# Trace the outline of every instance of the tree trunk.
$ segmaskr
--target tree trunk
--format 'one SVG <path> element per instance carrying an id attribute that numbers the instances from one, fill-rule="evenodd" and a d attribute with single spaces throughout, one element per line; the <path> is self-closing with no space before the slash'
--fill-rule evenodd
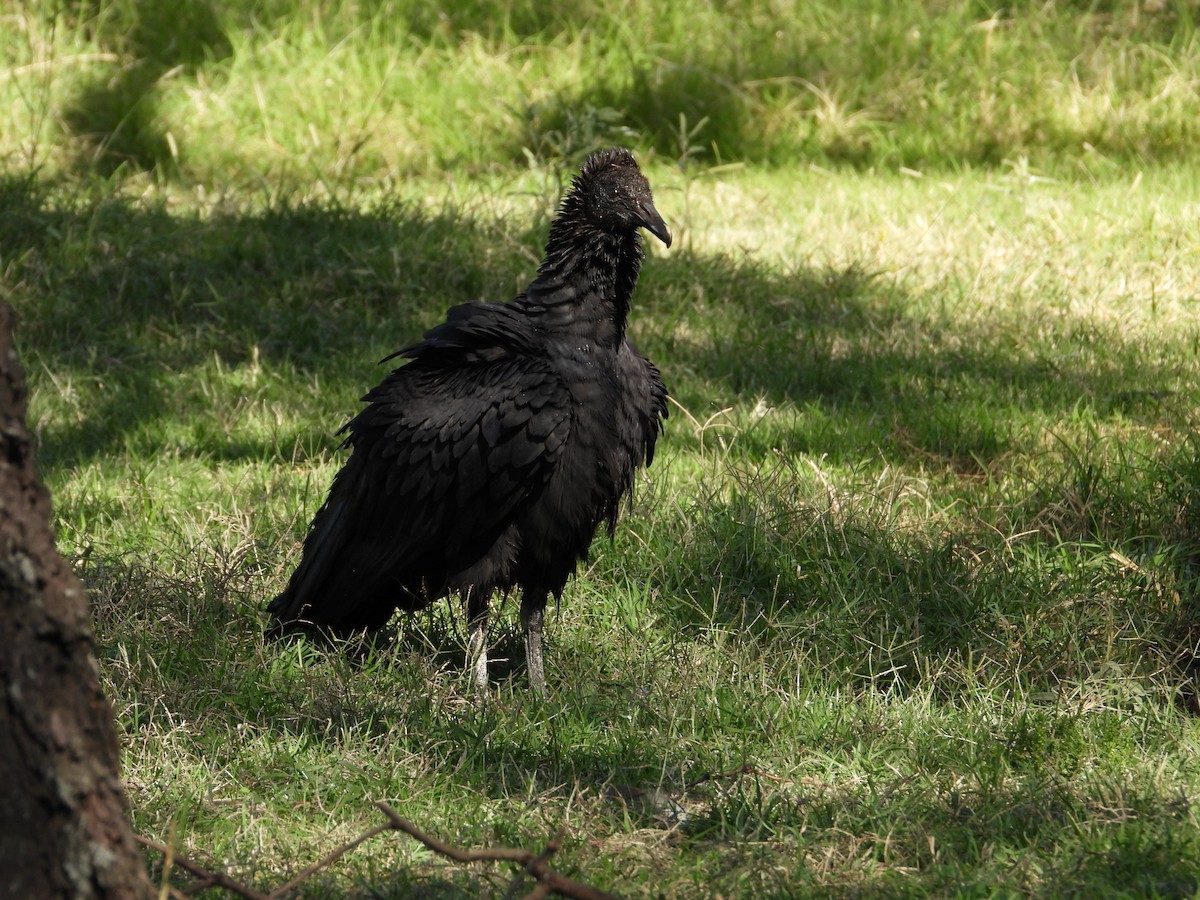
<path id="1" fill-rule="evenodd" d="M 119 751 L 110 707 L 100 690 L 86 593 L 53 544 L 49 494 L 36 475 L 31 439 L 25 424 L 28 391 L 12 343 L 13 312 L 0 302 L 0 692 L 0 874 L 0 897 L 41 898 L 147 898 L 152 896 L 142 857 L 127 820 L 127 806 L 119 776 Z"/>

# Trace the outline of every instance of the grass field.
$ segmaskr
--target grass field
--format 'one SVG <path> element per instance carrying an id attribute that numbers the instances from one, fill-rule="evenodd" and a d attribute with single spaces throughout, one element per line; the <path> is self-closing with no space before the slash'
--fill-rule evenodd
<path id="1" fill-rule="evenodd" d="M 56 499 L 58 541 L 91 590 L 103 682 L 115 705 L 136 829 L 266 892 L 381 820 L 377 799 L 454 845 L 540 847 L 565 828 L 556 867 L 622 896 L 1190 896 L 1200 890 L 1200 429 L 1200 44 L 1195 3 L 725 3 L 465 3 L 181 3 L 171 16 L 140 0 L 84 1 L 0 19 L 0 298 L 16 306 L 42 470 Z M 356 661 L 312 646 L 263 644 L 264 604 L 285 583 L 306 527 L 342 459 L 334 434 L 385 370 L 375 363 L 467 299 L 510 299 L 532 276 L 562 182 L 589 150 L 615 141 L 636 148 L 677 243 L 650 248 L 631 319 L 637 344 L 662 368 L 674 400 L 661 452 L 612 542 L 603 539 L 548 621 L 548 702 L 529 696 L 512 603 L 498 621 L 492 703 L 478 709 L 463 670 L 462 618 L 451 604 L 397 623 L 386 641 Z M 508 890 L 509 870 L 444 862 L 397 834 L 376 837 L 296 889 L 304 897 L 492 896 Z"/>

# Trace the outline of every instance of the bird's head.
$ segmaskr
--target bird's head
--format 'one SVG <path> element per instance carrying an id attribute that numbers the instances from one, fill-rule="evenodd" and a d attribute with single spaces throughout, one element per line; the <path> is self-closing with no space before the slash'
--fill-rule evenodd
<path id="1" fill-rule="evenodd" d="M 573 182 L 570 194 L 582 213 L 593 224 L 607 231 L 618 233 L 644 228 L 669 247 L 672 241 L 670 231 L 654 205 L 649 184 L 629 151 L 620 148 L 597 151 L 589 158 Z"/>

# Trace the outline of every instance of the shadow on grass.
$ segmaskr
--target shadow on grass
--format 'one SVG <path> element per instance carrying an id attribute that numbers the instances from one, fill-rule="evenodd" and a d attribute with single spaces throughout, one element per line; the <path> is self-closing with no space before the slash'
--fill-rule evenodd
<path id="1" fill-rule="evenodd" d="M 450 210 L 436 212 L 386 201 L 360 210 L 343 204 L 270 201 L 264 211 L 179 216 L 160 206 L 110 199 L 55 204 L 37 183 L 12 177 L 0 181 L 0 246 L 6 290 L 21 316 L 19 338 L 37 391 L 50 407 L 79 391 L 73 416 L 58 410 L 41 424 L 42 464 L 52 472 L 122 452 L 147 459 L 164 452 L 192 454 L 216 461 L 252 458 L 289 463 L 292 445 L 327 442 L 382 372 L 374 362 L 420 334 L 456 302 L 513 297 L 532 273 L 546 224 L 515 231 Z M 780 270 L 751 259 L 684 252 L 648 260 L 632 324 L 639 344 L 661 367 L 676 397 L 699 421 L 727 406 L 748 410 L 758 403 L 791 411 L 783 427 L 744 427 L 735 438 L 748 465 L 805 454 L 840 461 L 876 460 L 986 479 L 992 461 L 1039 444 L 1042 429 L 1075 416 L 1174 421 L 1169 399 L 1175 373 L 1103 323 L 1040 323 L 1036 336 L 980 316 L 967 323 L 925 311 L 903 287 L 856 268 Z M 744 620 L 743 601 L 808 628 L 838 616 L 891 650 L 844 646 L 831 657 L 874 678 L 907 680 L 921 658 L 988 653 L 1000 631 L 1034 616 L 1054 597 L 1086 596 L 1088 573 L 1064 580 L 1053 567 L 1024 566 L 990 542 L 951 536 L 942 541 L 908 541 L 895 523 L 871 516 L 835 518 L 812 497 L 789 493 L 808 481 L 785 465 L 773 486 L 753 471 L 733 498 L 701 497 L 686 527 L 665 537 L 657 580 L 677 623 L 695 623 L 715 572 L 721 579 L 719 622 Z M 271 438 L 244 427 L 241 401 L 249 394 L 301 420 Z M 1072 484 L 1050 484 L 1012 531 L 1021 531 L 1045 509 L 1067 506 Z M 1174 480 L 1181 499 L 1146 518 L 1146 535 L 1190 501 L 1197 480 L 1185 472 Z M 676 413 L 668 423 L 666 442 L 689 440 L 687 418 Z M 1047 640 L 1035 648 L 1067 667 L 1071 658 Z M 1128 570 L 1120 583 L 1141 597 L 1151 590 Z M 1004 601 L 976 609 L 981 584 Z M 1109 519 L 1136 521 L 1118 508 Z M 1059 521 L 1046 534 L 1065 535 Z"/>
<path id="2" fill-rule="evenodd" d="M 956 896 L 990 896 L 998 880 L 1043 896 L 1086 894 L 1152 896 L 1191 896 L 1200 884 L 1200 834 L 1183 801 L 1110 786 L 1090 788 L 1041 774 L 964 792 L 931 784 L 923 776 L 915 784 L 899 781 L 867 791 L 830 786 L 816 789 L 781 789 L 745 779 L 715 799 L 682 830 L 700 848 L 713 841 L 747 842 L 748 846 L 794 841 L 799 856 L 813 861 L 852 857 L 877 863 L 883 876 L 866 895 L 919 896 L 948 891 Z M 1037 858 L 1034 867 L 1023 864 L 1023 857 Z"/>
<path id="3" fill-rule="evenodd" d="M 641 530 L 650 548 L 636 557 L 648 570 L 623 574 L 653 584 L 655 613 L 669 630 L 697 634 L 713 627 L 765 648 L 800 648 L 804 678 L 839 690 L 878 692 L 904 697 L 921 688 L 946 701 L 986 686 L 1016 692 L 1057 694 L 1069 686 L 1107 678 L 1148 691 L 1165 704 L 1181 702 L 1194 711 L 1200 682 L 1200 618 L 1195 600 L 1200 582 L 1200 479 L 1193 447 L 1185 446 L 1148 461 L 1136 477 L 1122 469 L 1080 486 L 1069 465 L 998 514 L 1011 521 L 992 521 L 993 509 L 961 514 L 942 529 L 914 528 L 898 488 L 877 480 L 836 492 L 810 472 L 782 462 L 738 473 L 721 495 L 703 495 L 690 507 L 660 509 Z"/>
<path id="4" fill-rule="evenodd" d="M 74 415 L 59 417 L 41 429 L 45 464 L 70 467 L 125 447 L 150 454 L 178 442 L 163 424 L 195 416 L 202 424 L 214 401 L 203 388 L 214 372 L 261 367 L 276 378 L 263 397 L 284 406 L 320 391 L 345 399 L 311 430 L 330 437 L 353 411 L 352 401 L 384 375 L 377 362 L 436 322 L 450 305 L 477 299 L 513 296 L 520 287 L 516 271 L 526 265 L 517 239 L 499 225 L 479 225 L 453 212 L 431 213 L 390 202 L 359 211 L 332 202 L 299 206 L 280 200 L 261 213 L 178 217 L 163 209 L 112 199 L 56 207 L 28 180 L 6 179 L 0 186 L 0 201 L 7 213 L 0 225 L 0 256 L 12 263 L 5 275 L 11 301 L 19 312 L 18 339 L 35 378 L 48 373 L 58 394 L 81 392 L 87 402 Z M 184 450 L 214 457 L 270 456 L 271 446 L 234 430 L 227 434 L 212 433 L 211 445 Z"/>
<path id="5" fill-rule="evenodd" d="M 207 0 L 182 0 L 167 5 L 153 0 L 132 0 L 128 4 L 112 6 L 94 20 L 100 45 L 123 61 L 115 71 L 102 70 L 98 76 L 77 85 L 62 109 L 61 120 L 76 149 L 75 167 L 82 172 L 96 172 L 107 176 L 126 166 L 170 175 L 179 163 L 177 152 L 158 113 L 159 80 L 177 74 L 193 75 L 205 62 L 227 58 L 232 52 L 229 38 L 223 31 L 212 3 Z M 93 14 L 99 11 L 82 6 L 75 14 Z"/>
<path id="6" fill-rule="evenodd" d="M 523 644 L 509 621 L 493 630 L 490 702 L 480 707 L 464 663 L 459 610 L 441 602 L 418 614 L 400 617 L 370 645 L 326 644 L 301 638 L 262 645 L 264 576 L 251 556 L 219 561 L 198 551 L 183 559 L 154 561 L 88 560 L 77 567 L 91 598 L 97 636 L 96 653 L 116 699 L 118 727 L 130 734 L 154 733 L 178 720 L 192 723 L 185 752 L 242 766 L 242 741 L 269 735 L 272 761 L 260 775 L 266 793 L 276 781 L 291 781 L 314 745 L 321 759 L 349 742 L 361 748 L 387 744 L 389 755 L 403 750 L 438 763 L 448 778 L 488 798 L 501 799 L 533 787 L 547 797 L 579 785 L 601 793 L 612 783 L 639 787 L 683 766 L 673 751 L 667 758 L 632 727 L 627 685 L 617 682 L 554 686 L 561 696 L 544 704 L 532 696 L 523 672 Z M 393 774 L 364 772 L 354 788 L 375 792 L 361 802 L 391 795 Z M 655 809 L 623 810 L 634 819 L 655 820 Z"/>
<path id="7" fill-rule="evenodd" d="M 650 320 L 640 319 L 641 345 L 683 384 L 674 396 L 701 422 L 726 406 L 751 406 L 760 399 L 768 410 L 780 406 L 798 411 L 790 428 L 746 428 L 736 437 L 743 452 L 761 456 L 773 450 L 850 460 L 880 452 L 890 461 L 925 461 L 967 474 L 985 472 L 990 460 L 1040 439 L 1044 429 L 1072 419 L 1125 417 L 1146 423 L 1179 418 L 1172 394 L 1177 371 L 1122 334 L 1118 324 L 1048 317 L 1033 330 L 1003 319 L 974 318 L 966 322 L 945 311 L 927 311 L 905 287 L 858 268 L 775 270 L 750 260 L 679 253 L 649 267 L 640 290 L 651 299 Z M 951 306 L 960 300 L 952 293 L 937 302 Z"/>
<path id="8" fill-rule="evenodd" d="M 878 461 L 985 479 L 993 462 L 1038 442 L 1042 428 L 1073 416 L 1173 419 L 1171 404 L 1143 398 L 1168 394 L 1174 373 L 1144 360 L 1141 347 L 1104 328 L 1067 321 L 1029 341 L 1007 323 L 967 325 L 919 312 L 904 288 L 856 268 L 777 270 L 752 260 L 679 252 L 647 261 L 633 323 L 640 345 L 661 366 L 676 397 L 699 420 L 727 406 L 749 409 L 757 403 L 792 411 L 785 425 L 743 427 L 735 439 L 749 468 L 733 497 L 699 497 L 687 523 L 666 528 L 652 575 L 676 624 L 782 622 L 802 631 L 825 667 L 877 685 L 919 682 L 921 660 L 991 658 L 1011 652 L 1048 661 L 1034 681 L 1075 674 L 1090 661 L 1055 644 L 1055 635 L 1103 625 L 1099 621 L 1036 629 L 1001 651 L 995 639 L 1052 607 L 1065 614 L 1091 589 L 1131 591 L 1160 620 L 1152 585 L 1130 569 L 1061 577 L 1071 552 L 1049 565 L 1025 564 L 994 542 L 969 536 L 917 540 L 871 510 L 834 515 L 811 475 L 784 462 L 756 471 L 759 462 L 807 455 L 836 461 Z M 457 302 L 512 297 L 530 275 L 545 225 L 515 232 L 460 215 L 384 203 L 362 210 L 335 204 L 271 203 L 264 212 L 179 216 L 159 207 L 112 200 L 57 206 L 33 183 L 9 178 L 0 185 L 0 248 L 36 390 L 56 401 L 61 383 L 84 392 L 75 415 L 49 415 L 41 425 L 42 465 L 52 472 L 122 453 L 147 459 L 164 452 L 193 454 L 215 462 L 252 458 L 290 463 L 296 446 L 328 445 L 362 392 L 382 375 L 374 362 L 415 337 Z M 1039 529 L 1049 541 L 1126 543 L 1138 535 L 1177 547 L 1200 541 L 1194 470 L 1147 470 L 1142 490 L 1119 475 L 1099 477 L 1084 453 L 1060 480 L 1035 487 L 1006 532 Z M 300 419 L 271 438 L 242 426 L 243 394 L 271 403 Z M 1175 646 L 1193 630 L 1181 620 L 1176 632 L 1150 630 L 1145 643 Z M 677 410 L 668 423 L 666 442 L 687 442 L 690 426 Z M 1190 585 L 1193 553 L 1185 549 L 1166 570 Z M 461 652 L 453 640 L 435 653 L 441 659 Z M 231 378 L 214 400 L 207 382 Z M 519 640 L 496 656 L 520 659 Z M 256 366 L 268 387 L 250 388 Z"/>
<path id="9" fill-rule="evenodd" d="M 262 212 L 215 212 L 203 218 L 116 199 L 58 205 L 29 180 L 0 181 L 0 253 L 6 261 L 5 285 L 20 315 L 19 338 L 37 387 L 49 379 L 75 383 L 85 398 L 69 416 L 54 417 L 41 432 L 49 466 L 73 466 L 127 445 L 148 455 L 182 442 L 162 424 L 198 413 L 183 451 L 217 458 L 270 457 L 278 444 L 239 433 L 238 410 L 219 408 L 203 382 L 230 369 L 263 367 L 271 383 L 259 395 L 286 409 L 321 402 L 316 393 L 338 397 L 311 432 L 328 437 L 355 411 L 354 399 L 383 377 L 376 361 L 418 336 L 455 304 L 476 299 L 507 300 L 532 276 L 546 224 L 512 232 L 501 222 L 480 222 L 451 209 L 436 212 L 388 201 L 359 210 L 336 202 L 296 204 L 275 199 Z M 965 325 L 915 310 L 907 290 L 855 268 L 778 270 L 754 260 L 676 252 L 647 261 L 631 325 L 640 345 L 662 368 L 675 397 L 701 421 L 726 406 L 778 405 L 795 411 L 791 428 L 747 429 L 737 438 L 752 455 L 809 453 L 843 460 L 884 455 L 897 460 L 938 460 L 949 468 L 976 473 L 1049 422 L 1081 414 L 1153 416 L 1167 413 L 1143 398 L 1169 396 L 1172 372 L 1145 360 L 1140 347 L 1103 325 L 1044 327 L 1035 342 L 1004 323 Z M 686 422 L 675 416 L 668 425 L 668 442 Z M 208 426 L 200 413 L 224 417 Z"/>
<path id="10" fill-rule="evenodd" d="M 834 719 L 755 678 L 676 698 L 682 731 L 662 729 L 661 695 L 641 697 L 636 675 L 626 671 L 608 685 L 563 684 L 563 701 L 544 706 L 499 694 L 483 711 L 448 687 L 439 662 L 417 649 L 387 648 L 355 664 L 325 652 L 260 650 L 257 615 L 242 602 L 261 590 L 261 574 L 244 564 L 211 567 L 199 558 L 172 579 L 162 568 L 111 566 L 84 574 L 96 600 L 101 660 L 117 691 L 119 722 L 136 746 L 138 732 L 173 734 L 173 752 L 200 758 L 213 770 L 239 772 L 239 789 L 269 797 L 300 783 L 339 806 L 366 808 L 375 797 L 405 795 L 410 762 L 424 767 L 414 778 L 429 790 L 448 782 L 471 797 L 510 802 L 516 823 L 493 816 L 457 828 L 458 842 L 522 844 L 529 833 L 550 834 L 566 809 L 604 810 L 615 829 L 681 839 L 687 854 L 723 849 L 751 868 L 760 849 L 777 855 L 781 846 L 809 861 L 856 859 L 873 862 L 871 879 L 905 876 L 894 887 L 961 888 L 948 880 L 969 872 L 982 895 L 994 861 L 1011 884 L 1011 857 L 1036 856 L 1035 885 L 1122 884 L 1174 896 L 1190 895 L 1200 874 L 1200 837 L 1185 800 L 1152 783 L 1132 784 L 1089 767 L 1096 760 L 1110 766 L 1176 735 L 1176 719 L 1132 725 L 1128 708 L 1049 703 L 1002 707 L 969 734 L 931 727 L 900 733 L 873 720 L 880 713 L 852 700 L 862 690 L 905 690 L 903 678 L 823 692 Z M 896 752 L 918 773 L 836 783 L 698 779 L 720 757 L 775 740 L 761 721 L 785 730 L 800 715 L 807 724 L 795 736 L 809 760 Z M 806 639 L 831 658 L 848 624 L 824 621 Z M 688 772 L 689 790 L 668 783 L 666 804 L 645 801 L 662 781 Z M 327 777 L 324 759 L 338 759 L 348 745 L 355 747 L 354 766 Z M 1018 651 L 1031 657 L 1062 652 L 1016 641 Z M 415 890 L 426 883 L 420 870 L 396 876 Z M 570 648 L 596 670 L 596 648 Z M 1060 675 L 1054 672 L 1028 690 L 1055 689 Z M 189 796 L 171 812 L 187 823 L 187 804 L 204 800 Z M 785 876 L 792 885 L 809 870 L 803 866 Z M 954 679 L 943 676 L 938 687 L 953 695 Z M 740 877 L 724 864 L 715 879 Z M 380 748 L 381 765 L 371 765 L 372 748 Z M 1056 607 L 1055 596 L 1028 599 Z M 781 641 L 796 636 L 783 622 Z"/>

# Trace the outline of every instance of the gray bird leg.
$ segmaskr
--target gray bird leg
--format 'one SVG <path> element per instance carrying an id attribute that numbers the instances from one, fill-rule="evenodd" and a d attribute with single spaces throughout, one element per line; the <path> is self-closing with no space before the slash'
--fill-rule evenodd
<path id="1" fill-rule="evenodd" d="M 479 699 L 486 699 L 489 684 L 488 679 L 488 660 L 486 643 L 488 622 L 487 597 L 479 601 L 475 592 L 471 592 L 467 601 L 467 614 L 469 630 L 469 639 L 467 655 L 467 662 Z"/>
<path id="2" fill-rule="evenodd" d="M 543 614 L 546 602 L 546 592 L 531 592 L 527 590 L 523 595 L 521 606 L 521 618 L 524 635 L 527 663 L 527 674 L 531 688 L 541 700 L 547 697 L 543 662 L 542 641 Z"/>

